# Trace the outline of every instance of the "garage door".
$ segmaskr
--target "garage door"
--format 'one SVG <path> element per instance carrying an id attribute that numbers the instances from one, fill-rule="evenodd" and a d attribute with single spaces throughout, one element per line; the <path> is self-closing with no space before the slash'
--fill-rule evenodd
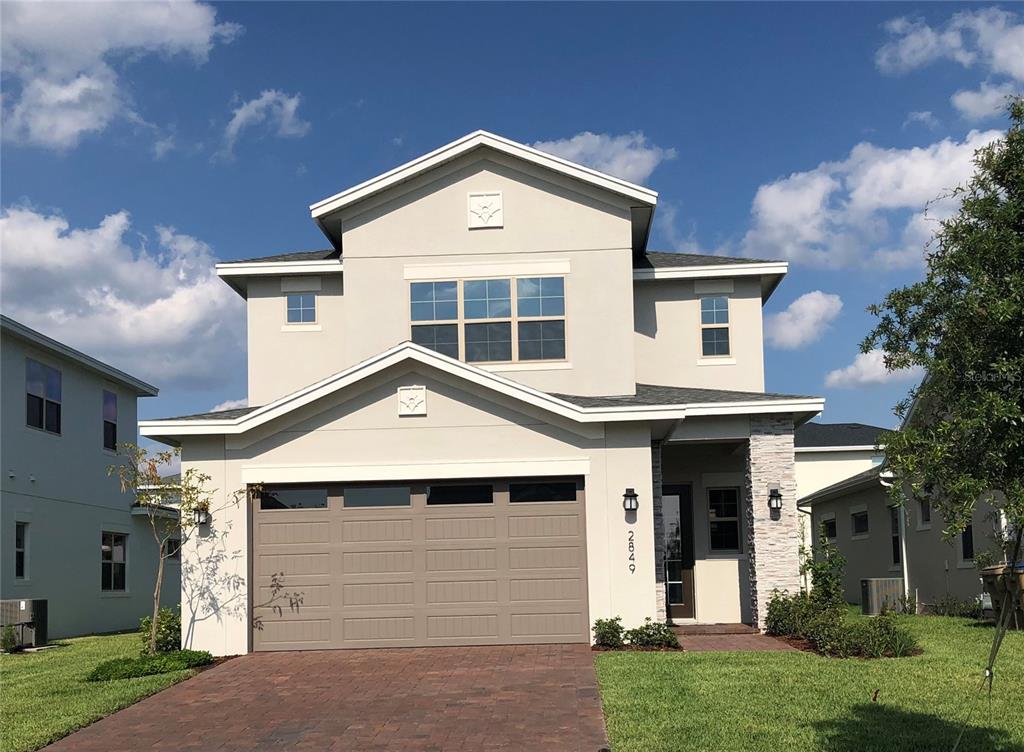
<path id="1" fill-rule="evenodd" d="M 572 642 L 589 641 L 584 514 L 584 486 L 581 478 L 572 478 L 360 485 L 264 487 L 252 505 L 253 649 L 270 650 Z M 300 594 L 302 603 L 291 609 L 288 594 Z"/>

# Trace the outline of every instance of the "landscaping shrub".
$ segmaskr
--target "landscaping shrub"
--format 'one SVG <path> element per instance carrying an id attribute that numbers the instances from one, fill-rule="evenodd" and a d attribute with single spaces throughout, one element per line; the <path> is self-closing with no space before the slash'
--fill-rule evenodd
<path id="1" fill-rule="evenodd" d="M 812 601 L 824 608 L 843 608 L 846 604 L 842 582 L 842 577 L 846 561 L 837 548 L 829 539 L 823 522 L 818 537 L 818 541 L 813 547 L 809 556 L 802 549 L 803 559 L 801 572 L 810 574 L 812 588 L 809 596 Z"/>
<path id="2" fill-rule="evenodd" d="M 11 625 L 5 625 L 0 636 L 0 647 L 5 652 L 10 653 L 17 652 L 21 648 L 13 626 Z"/>
<path id="3" fill-rule="evenodd" d="M 928 610 L 934 615 L 960 617 L 977 619 L 981 617 L 982 611 L 980 599 L 968 600 L 961 600 L 952 595 L 948 594 L 937 600 Z"/>
<path id="4" fill-rule="evenodd" d="M 207 651 L 180 650 L 132 658 L 121 658 L 105 661 L 96 666 L 85 678 L 89 681 L 105 681 L 139 677 L 199 667 L 213 662 L 213 656 Z"/>
<path id="5" fill-rule="evenodd" d="M 599 647 L 613 649 L 620 649 L 624 646 L 623 635 L 624 630 L 621 621 L 621 616 L 609 619 L 597 619 L 594 623 L 593 631 L 595 639 L 595 645 Z"/>
<path id="6" fill-rule="evenodd" d="M 790 595 L 785 591 L 774 590 L 769 601 L 766 616 L 766 632 L 771 635 L 784 636 L 802 636 L 804 632 L 804 626 L 815 612 L 815 606 L 808 596 L 802 593 Z"/>
<path id="7" fill-rule="evenodd" d="M 156 649 L 158 653 L 177 651 L 181 648 L 181 625 L 180 610 L 162 606 L 157 614 Z M 149 615 L 140 620 L 139 634 L 142 645 L 141 654 L 145 656 L 149 651 L 149 642 L 152 620 Z"/>
<path id="8" fill-rule="evenodd" d="M 678 648 L 679 644 L 676 634 L 669 625 L 659 622 L 654 622 L 649 616 L 643 625 L 626 631 L 624 637 L 627 643 L 633 648 Z"/>

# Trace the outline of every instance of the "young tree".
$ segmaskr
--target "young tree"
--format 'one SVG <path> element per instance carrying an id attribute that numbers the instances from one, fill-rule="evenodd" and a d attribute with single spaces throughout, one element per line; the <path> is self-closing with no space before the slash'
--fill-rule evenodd
<path id="1" fill-rule="evenodd" d="M 962 201 L 958 213 L 942 221 L 926 253 L 927 270 L 923 281 L 888 293 L 883 303 L 869 308 L 880 320 L 861 345 L 864 352 L 880 347 L 888 369 L 921 366 L 928 376 L 896 410 L 905 419 L 903 430 L 883 435 L 887 463 L 898 482 L 893 484 L 894 499 L 907 489 L 915 498 L 927 500 L 943 515 L 947 537 L 964 531 L 979 500 L 986 499 L 1001 513 L 1011 532 L 1003 552 L 1012 561 L 1020 560 L 1024 513 L 1024 99 L 1018 97 L 1008 104 L 1010 127 L 1004 137 L 979 150 L 974 157 L 975 171 L 968 183 L 953 192 Z"/>
<path id="2" fill-rule="evenodd" d="M 206 486 L 211 477 L 190 468 L 181 473 L 179 481 L 165 481 L 160 474 L 160 468 L 167 466 L 180 450 L 166 451 L 152 454 L 132 443 L 122 443 L 118 453 L 124 458 L 123 462 L 108 467 L 108 475 L 118 475 L 122 492 L 133 494 L 139 507 L 146 511 L 152 534 L 157 546 L 159 557 L 154 591 L 148 650 L 150 654 L 155 654 L 157 637 L 159 612 L 166 559 L 180 554 L 178 550 L 196 530 L 196 511 L 209 512 L 211 492 Z"/>

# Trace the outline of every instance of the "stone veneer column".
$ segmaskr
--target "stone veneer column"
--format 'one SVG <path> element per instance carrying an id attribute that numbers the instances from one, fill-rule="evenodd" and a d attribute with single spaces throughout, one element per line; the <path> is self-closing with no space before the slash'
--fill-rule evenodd
<path id="1" fill-rule="evenodd" d="M 654 545 L 656 592 L 656 607 L 657 619 L 662 622 L 667 621 L 667 613 L 663 563 L 664 557 L 664 545 L 662 499 L 662 440 L 653 440 L 651 446 L 652 482 L 653 495 L 652 502 L 652 513 L 654 529 Z"/>
<path id="2" fill-rule="evenodd" d="M 800 539 L 796 493 L 793 420 L 791 414 L 750 416 L 750 436 L 746 461 L 745 496 L 746 537 L 752 613 L 759 627 L 763 629 L 767 612 L 767 603 L 774 589 L 796 592 L 799 588 L 799 549 Z M 768 507 L 768 489 L 775 484 L 780 488 L 783 499 L 781 513 L 774 519 Z"/>

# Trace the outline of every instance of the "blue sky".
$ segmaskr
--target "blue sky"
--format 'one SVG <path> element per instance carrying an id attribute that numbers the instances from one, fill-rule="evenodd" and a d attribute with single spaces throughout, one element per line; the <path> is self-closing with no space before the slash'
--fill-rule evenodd
<path id="1" fill-rule="evenodd" d="M 913 383 L 914 374 L 887 374 L 871 356 L 855 360 L 859 341 L 872 325 L 864 307 L 922 274 L 921 249 L 935 222 L 921 217 L 925 204 L 969 175 L 971 152 L 1006 127 L 1000 103 L 1024 83 L 1024 16 L 1009 5 L 828 4 L 370 5 L 188 2 L 108 5 L 3 4 L 3 312 L 160 385 L 161 397 L 140 403 L 143 418 L 202 410 L 245 396 L 243 314 L 239 299 L 211 275 L 212 262 L 326 246 L 309 216 L 307 205 L 480 127 L 613 171 L 660 191 L 652 248 L 789 259 L 791 272 L 766 308 L 768 390 L 826 395 L 825 420 L 893 424 L 891 408 Z M 933 220 L 956 209 L 947 198 L 931 207 Z"/>

